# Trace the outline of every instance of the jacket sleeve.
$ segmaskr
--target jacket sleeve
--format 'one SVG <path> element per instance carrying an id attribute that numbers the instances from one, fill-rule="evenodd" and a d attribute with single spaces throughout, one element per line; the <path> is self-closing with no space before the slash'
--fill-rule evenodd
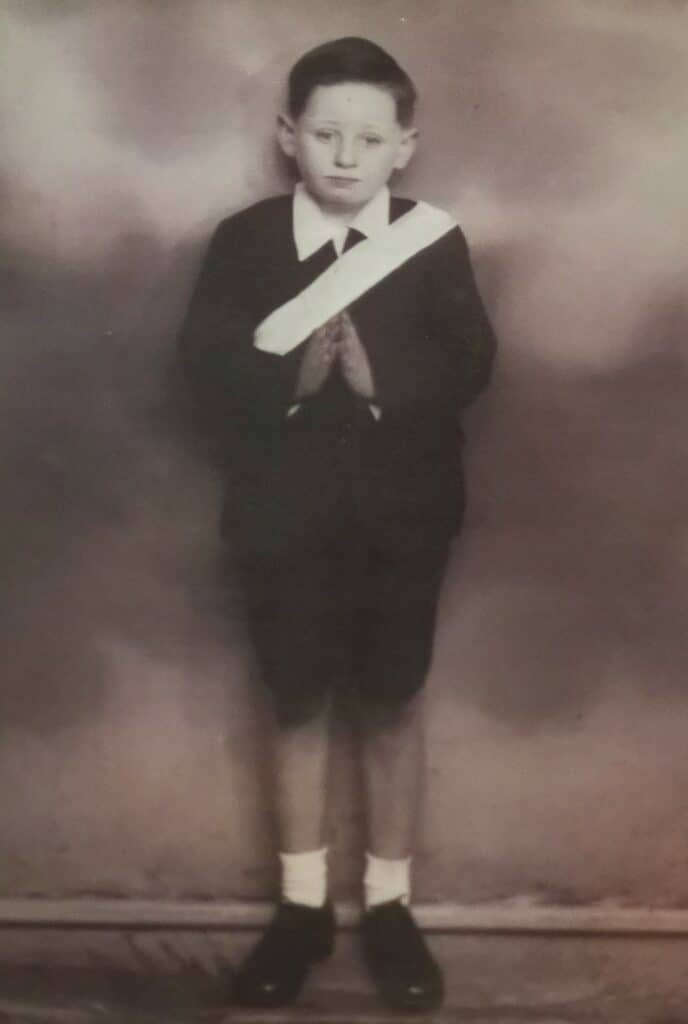
<path id="1" fill-rule="evenodd" d="M 389 415 L 418 423 L 452 419 L 473 400 L 487 384 L 495 356 L 496 339 L 478 291 L 464 235 L 458 225 L 434 244 L 418 281 L 420 307 L 423 311 L 414 345 L 403 345 L 385 356 L 373 360 L 373 372 L 376 388 L 376 399 L 384 419 Z"/>
<path id="2" fill-rule="evenodd" d="M 269 433 L 282 425 L 293 398 L 298 359 L 276 356 L 258 351 L 252 343 L 258 320 L 247 299 L 246 278 L 251 272 L 240 233 L 231 219 L 221 223 L 214 233 L 207 248 L 177 340 L 182 368 L 194 401 L 206 426 L 222 440 L 229 441 L 237 436 Z"/>
<path id="3" fill-rule="evenodd" d="M 430 286 L 430 321 L 434 338 L 444 349 L 449 359 L 449 371 L 446 383 L 447 392 L 452 391 L 456 401 L 461 409 L 472 402 L 486 386 L 490 377 L 496 353 L 497 341 L 478 289 L 466 240 L 458 225 L 442 239 Z"/>
<path id="4" fill-rule="evenodd" d="M 458 226 L 446 236 L 447 259 L 440 261 L 434 281 L 439 290 L 434 309 L 434 329 L 453 349 L 456 368 L 456 383 L 461 408 L 468 406 L 488 384 L 497 351 L 497 338 L 488 319 L 476 282 L 470 255 L 463 231 Z"/>

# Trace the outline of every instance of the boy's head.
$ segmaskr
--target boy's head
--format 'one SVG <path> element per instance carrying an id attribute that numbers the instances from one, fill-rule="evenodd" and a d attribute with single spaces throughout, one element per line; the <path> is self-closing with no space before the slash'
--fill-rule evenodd
<path id="1" fill-rule="evenodd" d="M 278 136 L 284 152 L 295 159 L 309 192 L 323 208 L 342 213 L 355 212 L 379 191 L 394 171 L 405 167 L 413 152 L 417 136 L 413 123 L 416 91 L 409 77 L 390 55 L 367 39 L 347 37 L 320 46 L 306 53 L 294 66 L 289 76 L 287 112 L 279 117 Z"/>

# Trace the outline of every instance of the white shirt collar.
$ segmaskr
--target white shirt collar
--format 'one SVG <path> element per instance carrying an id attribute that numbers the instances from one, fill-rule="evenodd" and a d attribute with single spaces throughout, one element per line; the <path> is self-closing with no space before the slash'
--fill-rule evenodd
<path id="1" fill-rule="evenodd" d="M 389 225 L 390 203 L 390 191 L 385 185 L 358 213 L 348 225 L 326 214 L 307 191 L 302 181 L 295 186 L 293 204 L 293 232 L 299 261 L 305 260 L 330 240 L 334 243 L 337 252 L 341 255 L 348 227 L 353 227 L 368 237 L 378 233 Z"/>

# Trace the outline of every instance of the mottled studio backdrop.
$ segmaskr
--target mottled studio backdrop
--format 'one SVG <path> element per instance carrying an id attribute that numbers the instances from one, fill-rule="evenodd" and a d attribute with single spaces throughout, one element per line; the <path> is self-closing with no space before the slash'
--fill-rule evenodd
<path id="1" fill-rule="evenodd" d="M 2 0 L 0 85 L 2 240 L 0 411 L 1 500 L 0 889 L 2 894 L 266 897 L 271 876 L 267 816 L 257 788 L 262 738 L 240 626 L 221 579 L 216 523 L 220 481 L 204 447 L 194 439 L 173 368 L 173 341 L 203 246 L 218 218 L 284 185 L 271 137 L 284 74 L 304 49 L 339 34 L 366 34 L 390 48 L 411 71 L 421 90 L 422 149 L 399 189 L 453 209 L 472 243 L 480 285 L 502 344 L 493 388 L 468 417 L 471 514 L 446 587 L 430 693 L 430 780 L 416 884 L 419 898 L 475 901 L 529 894 L 563 904 L 607 898 L 630 904 L 685 905 L 688 900 L 688 606 L 688 340 L 688 7 L 678 0 Z M 361 838 L 359 803 L 346 732 L 340 730 L 332 836 L 338 896 L 352 895 Z"/>

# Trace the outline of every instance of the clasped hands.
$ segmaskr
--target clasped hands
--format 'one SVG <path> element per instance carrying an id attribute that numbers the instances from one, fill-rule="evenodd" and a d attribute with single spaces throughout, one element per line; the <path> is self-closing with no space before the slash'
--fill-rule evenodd
<path id="1" fill-rule="evenodd" d="M 337 362 L 342 375 L 352 392 L 364 399 L 371 400 L 375 395 L 375 388 L 370 365 L 366 352 L 349 314 L 345 309 L 313 332 L 307 341 L 298 376 L 295 397 L 301 399 L 315 395 L 323 386 Z"/>

